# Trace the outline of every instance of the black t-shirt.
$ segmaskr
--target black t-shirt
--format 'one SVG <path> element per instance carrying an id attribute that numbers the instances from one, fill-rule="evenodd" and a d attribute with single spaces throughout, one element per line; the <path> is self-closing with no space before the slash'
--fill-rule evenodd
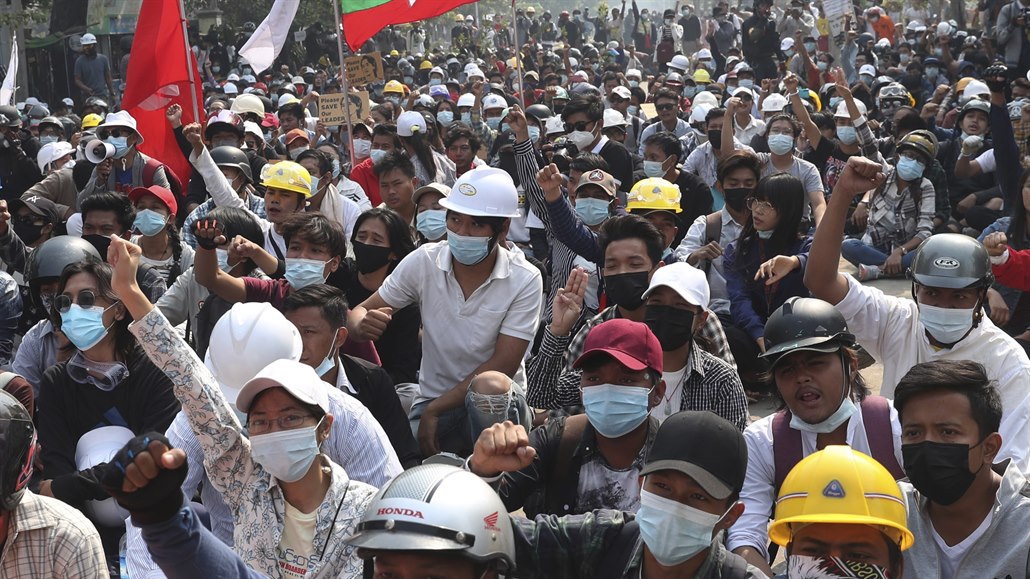
<path id="1" fill-rule="evenodd" d="M 688 171 L 681 171 L 675 183 L 680 188 L 681 194 L 680 204 L 682 211 L 677 217 L 680 223 L 680 233 L 685 234 L 687 228 L 699 217 L 711 213 L 713 209 L 713 199 L 710 187 L 696 174 Z"/>

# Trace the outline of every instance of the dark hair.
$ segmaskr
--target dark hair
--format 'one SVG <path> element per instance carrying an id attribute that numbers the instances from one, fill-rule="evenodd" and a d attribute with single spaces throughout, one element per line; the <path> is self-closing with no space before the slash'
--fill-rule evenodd
<path id="1" fill-rule="evenodd" d="M 377 112 L 383 116 L 386 121 L 390 122 L 394 120 L 393 112 L 393 108 L 382 104 L 378 104 L 371 108 L 370 113 Z M 374 128 L 377 128 L 384 125 L 378 125 Z"/>
<path id="2" fill-rule="evenodd" d="M 373 127 L 372 133 L 372 137 L 381 136 L 387 136 L 392 138 L 394 147 L 399 149 L 403 146 L 398 135 L 396 125 L 389 123 L 385 124 L 380 124 Z"/>
<path id="3" fill-rule="evenodd" d="M 430 135 L 419 132 L 415 132 L 412 136 L 399 136 L 401 142 L 410 146 L 414 151 L 414 156 L 420 163 L 428 176 L 431 180 L 436 178 L 437 174 L 437 168 L 434 155 L 430 143 Z"/>
<path id="4" fill-rule="evenodd" d="M 631 97 L 635 97 L 639 100 L 637 101 L 642 103 L 646 101 L 647 97 L 646 93 L 639 86 L 635 87 L 631 87 L 630 89 Z"/>
<path id="5" fill-rule="evenodd" d="M 304 307 L 315 307 L 319 309 L 322 317 L 332 326 L 337 328 L 342 327 L 346 324 L 349 307 L 344 292 L 339 288 L 326 284 L 313 284 L 290 292 L 284 301 L 282 311 L 288 313 Z"/>
<path id="6" fill-rule="evenodd" d="M 457 141 L 461 139 L 467 139 L 470 147 L 474 153 L 481 148 L 482 142 L 477 134 L 471 130 L 468 126 L 463 123 L 458 122 L 451 125 L 444 139 L 444 145 L 448 148 Z"/>
<path id="7" fill-rule="evenodd" d="M 784 113 L 780 113 L 775 115 L 766 121 L 766 128 L 765 135 L 768 136 L 769 128 L 776 122 L 780 122 L 780 121 L 789 123 L 793 132 L 793 136 L 796 138 L 801 132 L 801 127 L 794 117 Z"/>
<path id="8" fill-rule="evenodd" d="M 602 366 L 612 360 L 619 362 L 613 355 L 602 352 L 597 352 L 583 360 L 580 368 L 582 371 L 591 372 L 597 371 Z M 652 386 L 657 385 L 662 379 L 662 373 L 650 368 L 645 368 L 644 370 Z"/>
<path id="9" fill-rule="evenodd" d="M 241 208 L 226 206 L 214 207 L 207 216 L 208 219 L 216 220 L 226 239 L 232 239 L 239 235 L 259 246 L 264 246 L 265 238 L 260 225 L 254 215 L 249 211 Z M 249 272 L 257 268 L 256 264 L 248 257 L 246 261 L 247 265 L 245 272 Z"/>
<path id="10" fill-rule="evenodd" d="M 299 120 L 304 120 L 306 117 L 306 110 L 300 102 L 291 102 L 285 104 L 278 108 L 278 117 L 281 119 L 284 114 L 291 116 Z"/>
<path id="11" fill-rule="evenodd" d="M 343 257 L 347 251 L 347 245 L 345 235 L 340 225 L 320 212 L 303 212 L 290 215 L 282 224 L 282 233 L 284 240 L 288 246 L 294 237 L 315 245 L 325 245 L 330 255 Z"/>
<path id="12" fill-rule="evenodd" d="M 759 181 L 754 192 L 755 199 L 769 202 L 777 211 L 779 221 L 770 239 L 765 242 L 765 255 L 769 257 L 780 255 L 794 255 L 792 246 L 798 239 L 798 233 L 803 213 L 806 197 L 803 185 L 799 179 L 788 173 L 777 173 L 763 178 Z M 738 255 L 744 256 L 756 249 L 758 236 L 754 226 L 753 219 L 749 216 L 744 226 L 737 244 Z M 742 259 L 738 262 L 743 267 L 749 260 Z"/>
<path id="13" fill-rule="evenodd" d="M 655 146 L 668 156 L 676 155 L 678 160 L 682 158 L 682 147 L 679 140 L 674 133 L 666 131 L 661 131 L 650 135 L 644 142 L 644 146 Z"/>
<path id="14" fill-rule="evenodd" d="M 1023 201 L 1022 193 L 1014 196 L 1015 200 L 1010 211 L 1011 218 L 1009 226 L 1007 230 L 1008 244 L 1017 249 L 1025 249 L 1029 246 L 1026 241 L 1027 235 L 1027 208 Z M 1016 191 L 1021 192 L 1030 177 L 1030 169 L 1025 169 L 1020 176 Z"/>
<path id="15" fill-rule="evenodd" d="M 725 115 L 726 109 L 721 107 L 717 107 L 709 110 L 705 117 L 705 123 L 706 125 L 716 118 L 723 118 Z"/>
<path id="16" fill-rule="evenodd" d="M 296 158 L 296 162 L 299 163 L 304 160 L 311 158 L 316 161 L 319 171 L 319 175 L 314 176 L 317 177 L 326 174 L 332 170 L 332 160 L 326 152 L 316 149 L 306 149 Z"/>
<path id="17" fill-rule="evenodd" d="M 622 215 L 609 218 L 602 224 L 598 236 L 598 243 L 603 257 L 608 246 L 613 242 L 628 239 L 638 239 L 644 242 L 653 268 L 660 262 L 665 245 L 664 237 L 649 220 L 639 215 Z"/>
<path id="18" fill-rule="evenodd" d="M 287 391 L 290 396 L 295 399 L 299 407 L 319 421 L 325 416 L 326 412 L 319 405 L 307 403 L 298 399 Z M 250 406 L 251 411 L 248 411 L 248 424 L 249 422 L 249 414 L 258 403 L 259 400 L 273 388 L 269 388 L 259 392 L 253 399 Z M 325 424 L 321 428 L 326 429 Z"/>
<path id="19" fill-rule="evenodd" d="M 835 130 L 836 126 L 835 122 L 831 114 L 820 112 L 815 113 L 811 113 L 810 118 L 820 131 L 825 130 Z"/>
<path id="20" fill-rule="evenodd" d="M 756 182 L 761 179 L 761 174 L 762 164 L 758 157 L 753 153 L 747 150 L 737 150 L 722 159 L 717 166 L 717 181 L 722 182 L 728 174 L 738 169 L 743 168 L 752 171 L 755 176 Z"/>
<path id="21" fill-rule="evenodd" d="M 409 157 L 401 150 L 396 150 L 389 153 L 373 165 L 374 174 L 378 177 L 393 170 L 399 170 L 409 178 L 414 178 L 416 175 L 414 166 Z"/>
<path id="22" fill-rule="evenodd" d="M 368 210 L 360 214 L 354 224 L 351 241 L 355 242 L 359 229 L 364 222 L 370 219 L 377 219 L 383 223 L 386 228 L 390 247 L 396 258 L 389 271 L 401 260 L 415 250 L 415 244 L 411 234 L 409 226 L 400 215 L 391 209 L 383 207 L 376 207 Z"/>
<path id="23" fill-rule="evenodd" d="M 595 169 L 599 169 L 610 173 L 610 169 L 606 160 L 598 154 L 590 153 L 581 153 L 570 161 L 570 170 L 578 171 L 581 173 L 585 173 Z"/>
<path id="24" fill-rule="evenodd" d="M 73 275 L 86 274 L 94 278 L 97 284 L 98 296 L 105 299 L 113 304 L 120 302 L 120 298 L 114 290 L 112 284 L 114 269 L 111 265 L 105 262 L 95 262 L 91 261 L 73 263 L 66 266 L 62 272 L 58 282 L 57 295 L 63 294 L 68 281 Z M 128 329 L 133 317 L 126 310 L 122 320 L 116 320 L 109 331 L 114 337 L 116 350 L 126 361 L 130 358 L 137 345 L 134 335 Z M 61 317 L 55 316 L 55 325 L 59 330 Z"/>
<path id="25" fill-rule="evenodd" d="M 561 115 L 564 122 L 568 123 L 568 118 L 577 113 L 585 113 L 587 117 L 588 121 L 597 121 L 602 119 L 604 107 L 600 97 L 594 94 L 576 94 L 565 106 L 562 111 Z"/>
<path id="26" fill-rule="evenodd" d="M 894 406 L 898 413 L 900 422 L 907 403 L 915 396 L 922 393 L 943 391 L 960 393 L 968 398 L 972 416 L 978 425 L 980 438 L 999 431 L 1003 408 L 1000 396 L 994 384 L 988 377 L 983 365 L 977 362 L 966 360 L 946 360 L 941 359 L 914 365 L 897 384 L 894 395 Z"/>
<path id="27" fill-rule="evenodd" d="M 80 205 L 80 212 L 84 223 L 87 219 L 88 213 L 92 211 L 110 211 L 115 213 L 117 222 L 122 228 L 123 232 L 131 230 L 135 219 L 135 209 L 125 194 L 111 192 L 98 192 L 85 197 Z"/>
<path id="28" fill-rule="evenodd" d="M 894 132 L 895 136 L 903 132 L 906 133 L 916 130 L 927 129 L 925 121 L 921 117 L 919 111 L 912 107 L 907 105 L 899 108 L 895 115 L 896 121 L 894 127 Z M 903 113 L 899 117 L 898 113 Z"/>
<path id="29" fill-rule="evenodd" d="M 676 92 L 671 89 L 667 88 L 660 88 L 656 93 L 653 100 L 656 104 L 659 99 L 667 99 L 672 100 L 678 105 L 680 101 L 680 97 Z"/>

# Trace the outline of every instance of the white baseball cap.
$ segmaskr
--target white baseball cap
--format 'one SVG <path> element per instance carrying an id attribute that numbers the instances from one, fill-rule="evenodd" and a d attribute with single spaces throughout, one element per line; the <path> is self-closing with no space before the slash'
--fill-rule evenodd
<path id="1" fill-rule="evenodd" d="M 870 64 L 866 64 L 861 66 L 859 70 L 859 75 L 867 75 L 875 77 L 876 75 L 876 70 L 874 66 Z"/>
<path id="2" fill-rule="evenodd" d="M 279 387 L 283 388 L 292 396 L 303 403 L 317 406 L 327 413 L 329 412 L 329 402 L 327 390 L 330 386 L 324 382 L 310 366 L 301 362 L 287 359 L 280 359 L 269 364 L 248 381 L 240 391 L 236 401 L 237 408 L 242 412 L 250 412 L 252 403 L 258 394 L 269 389 Z"/>
<path id="3" fill-rule="evenodd" d="M 86 33 L 82 35 L 80 42 L 82 46 L 93 45 L 97 44 L 97 39 L 95 35 L 91 33 Z"/>
<path id="4" fill-rule="evenodd" d="M 648 289 L 641 296 L 646 299 L 657 287 L 667 287 L 673 290 L 689 303 L 703 308 L 707 306 L 710 300 L 710 293 L 708 281 L 704 272 L 684 262 L 677 262 L 657 269 L 653 275 Z"/>
<path id="5" fill-rule="evenodd" d="M 399 116 L 397 120 L 397 135 L 405 137 L 409 137 L 416 133 L 425 134 L 427 130 L 426 120 L 421 113 L 414 111 L 406 111 Z"/>
<path id="6" fill-rule="evenodd" d="M 238 94 L 239 92 L 238 88 L 236 84 L 232 82 L 227 82 L 222 86 L 223 94 Z"/>
<path id="7" fill-rule="evenodd" d="M 611 94 L 614 94 L 624 99 L 631 99 L 631 92 L 627 87 L 623 86 L 617 86 L 612 89 Z"/>
<path id="8" fill-rule="evenodd" d="M 784 51 L 793 48 L 795 42 L 793 38 L 783 38 L 780 44 L 780 50 Z"/>
<path id="9" fill-rule="evenodd" d="M 620 126 L 624 127 L 627 125 L 626 118 L 618 110 L 612 109 L 605 109 L 603 115 L 603 128 L 606 129 L 611 127 Z"/>

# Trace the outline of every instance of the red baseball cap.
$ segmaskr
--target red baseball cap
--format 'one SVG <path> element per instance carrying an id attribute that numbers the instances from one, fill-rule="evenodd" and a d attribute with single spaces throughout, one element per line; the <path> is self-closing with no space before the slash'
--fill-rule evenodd
<path id="1" fill-rule="evenodd" d="M 171 215 L 176 215 L 177 211 L 177 202 L 174 194 L 168 189 L 157 185 L 153 185 L 149 187 L 137 187 L 131 190 L 128 195 L 128 199 L 133 203 L 137 202 L 143 195 L 149 194 L 154 196 L 164 203 L 169 210 Z"/>
<path id="2" fill-rule="evenodd" d="M 651 369 L 661 373 L 663 369 L 663 353 L 660 342 L 647 325 L 643 323 L 620 318 L 606 321 L 591 329 L 586 338 L 583 352 L 573 364 L 574 369 L 580 368 L 587 358 L 600 353 L 606 354 L 614 358 L 621 364 L 633 371 Z"/>

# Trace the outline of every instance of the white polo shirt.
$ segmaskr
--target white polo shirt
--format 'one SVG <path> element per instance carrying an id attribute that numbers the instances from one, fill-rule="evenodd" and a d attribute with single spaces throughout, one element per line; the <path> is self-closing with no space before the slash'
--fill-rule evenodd
<path id="1" fill-rule="evenodd" d="M 896 385 L 913 365 L 934 360 L 969 360 L 981 363 L 986 369 L 988 378 L 995 383 L 1004 406 L 1000 430 L 1003 443 L 997 462 L 1010 457 L 1023 473 L 1027 473 L 1030 456 L 1030 360 L 1021 346 L 999 328 L 985 315 L 969 335 L 951 348 L 938 349 L 931 345 L 918 316 L 917 304 L 911 299 L 888 296 L 878 289 L 861 284 L 848 275 L 849 291 L 836 307 L 845 318 L 849 329 L 856 337 L 858 343 L 883 365 L 883 380 L 880 392 L 882 396 L 893 398 Z"/>
<path id="2" fill-rule="evenodd" d="M 379 289 L 381 298 L 396 310 L 416 302 L 420 307 L 424 331 L 422 359 L 419 376 L 421 392 L 416 402 L 435 399 L 457 385 L 478 367 L 493 356 L 497 339 L 500 334 L 528 341 L 533 340 L 541 313 L 543 294 L 541 274 L 521 253 L 499 248 L 495 265 L 487 281 L 466 300 L 453 272 L 451 255 L 446 241 L 422 245 L 403 259 Z M 524 365 L 521 361 L 515 380 L 516 390 L 525 393 Z"/>

